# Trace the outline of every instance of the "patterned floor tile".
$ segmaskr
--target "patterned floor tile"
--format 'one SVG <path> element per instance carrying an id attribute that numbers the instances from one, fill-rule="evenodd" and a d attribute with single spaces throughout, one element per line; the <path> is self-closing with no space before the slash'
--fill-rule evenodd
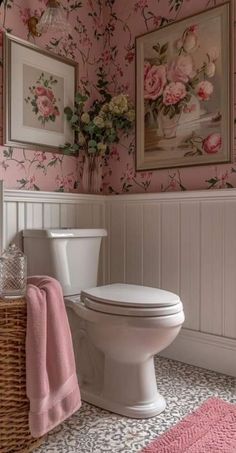
<path id="1" fill-rule="evenodd" d="M 165 398 L 167 402 L 167 409 L 158 416 L 148 419 L 136 420 L 110 413 L 85 403 L 82 404 L 82 408 L 67 421 L 52 431 L 48 436 L 46 442 L 34 453 L 131 453 L 138 452 L 154 438 L 175 424 L 191 411 L 198 407 L 203 401 L 212 396 L 217 396 L 227 401 L 236 403 L 236 379 L 231 377 L 163 358 L 157 357 L 155 361 L 156 373 L 159 391 Z"/>

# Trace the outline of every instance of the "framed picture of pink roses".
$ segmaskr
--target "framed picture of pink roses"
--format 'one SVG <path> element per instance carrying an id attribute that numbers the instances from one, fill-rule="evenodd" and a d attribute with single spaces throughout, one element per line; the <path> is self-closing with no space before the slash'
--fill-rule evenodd
<path id="1" fill-rule="evenodd" d="M 162 28 L 136 38 L 136 170 L 158 169 L 230 162 L 232 158 L 233 140 L 233 94 L 232 85 L 233 73 L 231 37 L 232 33 L 232 23 L 231 4 L 227 2 L 219 6 L 179 21 L 170 24 Z"/>
<path id="2" fill-rule="evenodd" d="M 6 33 L 4 37 L 4 145 L 56 152 L 68 142 L 73 143 L 74 139 L 74 134 L 64 114 L 64 107 L 70 105 L 73 109 L 76 84 L 77 65 L 75 62 L 47 51 L 35 45 Z"/>

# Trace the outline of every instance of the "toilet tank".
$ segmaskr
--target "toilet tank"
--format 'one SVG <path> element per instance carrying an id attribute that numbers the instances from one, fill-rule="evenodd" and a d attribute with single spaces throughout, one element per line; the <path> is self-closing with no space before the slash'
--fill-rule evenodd
<path id="1" fill-rule="evenodd" d="M 53 277 L 60 281 L 65 296 L 75 295 L 80 294 L 81 290 L 97 286 L 97 280 L 99 259 L 99 255 L 102 237 L 107 236 L 106 230 L 102 229 L 28 229 L 23 231 L 23 242 L 24 252 L 27 257 L 27 263 L 28 275 L 48 275 Z"/>

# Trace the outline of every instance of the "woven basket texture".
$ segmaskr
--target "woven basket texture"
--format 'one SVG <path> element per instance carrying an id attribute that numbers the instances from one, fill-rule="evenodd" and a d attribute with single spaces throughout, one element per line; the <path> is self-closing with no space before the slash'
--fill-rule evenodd
<path id="1" fill-rule="evenodd" d="M 26 388 L 25 347 L 27 317 L 26 300 L 23 298 L 17 299 L 0 299 L 0 453 L 24 453 L 32 451 L 43 442 L 42 438 L 36 439 L 31 436 L 29 430 L 28 422 L 29 402 L 26 395 Z"/>

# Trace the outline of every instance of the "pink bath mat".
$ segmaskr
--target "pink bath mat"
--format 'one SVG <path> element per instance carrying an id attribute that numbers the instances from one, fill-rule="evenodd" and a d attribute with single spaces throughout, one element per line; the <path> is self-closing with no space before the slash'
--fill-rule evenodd
<path id="1" fill-rule="evenodd" d="M 217 398 L 211 398 L 205 402 L 194 412 L 186 417 L 174 427 L 144 448 L 141 453 L 236 453 L 236 404 L 231 404 Z"/>

